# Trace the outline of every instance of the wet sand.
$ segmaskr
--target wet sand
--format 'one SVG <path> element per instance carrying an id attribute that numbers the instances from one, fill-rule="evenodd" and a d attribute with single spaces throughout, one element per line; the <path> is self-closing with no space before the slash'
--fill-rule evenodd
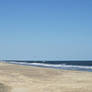
<path id="1" fill-rule="evenodd" d="M 51 69 L 35 67 L 29 66 L 17 65 L 4 63 L 0 63 L 0 92 L 92 92 L 92 72 L 75 71 L 67 70 Z"/>

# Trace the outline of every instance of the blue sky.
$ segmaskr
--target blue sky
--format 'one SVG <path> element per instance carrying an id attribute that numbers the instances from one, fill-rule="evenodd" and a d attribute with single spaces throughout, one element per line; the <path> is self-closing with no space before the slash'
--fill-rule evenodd
<path id="1" fill-rule="evenodd" d="M 0 59 L 17 59 L 36 60 L 73 60 L 71 59 L 80 60 L 78 59 L 84 60 L 88 60 L 92 59 L 92 0 L 0 0 Z"/>

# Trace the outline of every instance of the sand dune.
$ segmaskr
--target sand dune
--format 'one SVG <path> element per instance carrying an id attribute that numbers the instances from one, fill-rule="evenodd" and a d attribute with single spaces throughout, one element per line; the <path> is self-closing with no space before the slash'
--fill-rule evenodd
<path id="1" fill-rule="evenodd" d="M 92 92 L 92 72 L 85 72 L 65 70 L 53 69 L 49 69 L 36 67 L 28 66 L 17 65 L 4 63 L 0 63 L 0 92 Z"/>

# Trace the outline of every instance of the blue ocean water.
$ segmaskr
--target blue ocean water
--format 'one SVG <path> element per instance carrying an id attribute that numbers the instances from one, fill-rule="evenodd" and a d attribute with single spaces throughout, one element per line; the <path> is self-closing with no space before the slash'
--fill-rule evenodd
<path id="1" fill-rule="evenodd" d="M 86 71 L 92 72 L 92 61 L 27 61 L 13 60 L 5 60 L 5 62 L 16 64 L 24 65 L 33 66 L 41 67 L 50 68 L 62 69 L 69 70 L 73 70 Z"/>

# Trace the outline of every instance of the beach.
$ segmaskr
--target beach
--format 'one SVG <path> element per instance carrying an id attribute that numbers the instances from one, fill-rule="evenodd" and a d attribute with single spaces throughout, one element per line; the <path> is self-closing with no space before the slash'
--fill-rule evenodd
<path id="1" fill-rule="evenodd" d="M 56 69 L 48 68 L 44 68 L 29 66 L 17 65 L 13 64 L 3 63 L 1 61 L 0 66 L 0 92 L 92 92 L 92 72 L 78 71 L 68 70 Z"/>

